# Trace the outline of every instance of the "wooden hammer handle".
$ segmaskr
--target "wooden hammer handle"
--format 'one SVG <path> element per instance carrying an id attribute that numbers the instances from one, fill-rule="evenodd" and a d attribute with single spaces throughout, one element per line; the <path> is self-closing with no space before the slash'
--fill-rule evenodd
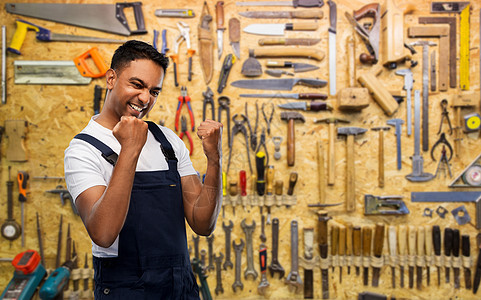
<path id="1" fill-rule="evenodd" d="M 347 137 L 347 161 L 346 194 L 346 210 L 349 212 L 353 212 L 356 208 L 355 185 L 355 169 L 354 162 L 355 164 L 354 156 L 355 158 L 354 147 L 354 135 L 349 134 Z"/>
<path id="2" fill-rule="evenodd" d="M 287 143 L 287 158 L 288 166 L 294 166 L 295 162 L 295 136 L 294 119 L 289 119 L 288 122 Z"/>

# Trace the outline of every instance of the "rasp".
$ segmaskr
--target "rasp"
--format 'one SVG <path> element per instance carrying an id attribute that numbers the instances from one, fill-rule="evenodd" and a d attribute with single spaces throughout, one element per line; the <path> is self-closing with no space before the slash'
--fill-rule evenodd
<path id="1" fill-rule="evenodd" d="M 478 255 L 475 270 L 475 272 L 473 284 L 473 294 L 476 294 L 480 284 L 481 280 L 481 244 L 481 234 L 478 234 L 476 238 L 477 242 L 477 246 L 476 248 L 478 251 Z"/>
<path id="2" fill-rule="evenodd" d="M 425 236 L 425 231 L 424 227 L 420 226 L 418 226 L 417 231 L 417 249 L 416 270 L 416 288 L 419 290 L 423 289 L 422 288 L 422 279 L 423 267 L 425 264 L 424 258 Z"/>
<path id="3" fill-rule="evenodd" d="M 460 233 L 458 229 L 453 229 L 452 244 L 453 263 L 454 283 L 454 288 L 459 290 L 460 286 L 460 270 L 459 265 L 460 267 L 461 262 L 459 254 L 460 248 Z"/>
<path id="4" fill-rule="evenodd" d="M 450 228 L 446 227 L 444 231 L 444 253 L 445 271 L 445 275 L 446 283 L 450 283 L 450 269 L 452 261 L 451 254 L 453 242 L 453 230 Z"/>
<path id="5" fill-rule="evenodd" d="M 361 249 L 362 251 L 361 244 L 362 246 L 361 239 L 361 227 L 357 226 L 356 226 L 354 227 L 353 228 L 353 259 L 356 271 L 356 275 L 358 276 L 360 275 L 361 255 Z"/>
<path id="6" fill-rule="evenodd" d="M 406 264 L 406 257 L 407 251 L 406 253 L 407 245 L 407 233 L 406 226 L 402 225 L 398 227 L 398 236 L 399 254 L 400 276 L 400 287 L 404 289 L 404 268 Z"/>
<path id="7" fill-rule="evenodd" d="M 232 82 L 231 85 L 235 87 L 242 88 L 250 89 L 271 90 L 291 90 L 296 85 L 302 85 L 312 87 L 323 87 L 327 85 L 327 81 L 311 78 L 290 78 L 288 79 L 268 79 L 240 80 Z"/>
<path id="8" fill-rule="evenodd" d="M 217 29 L 217 45 L 218 59 L 220 59 L 222 55 L 223 49 L 223 34 L 225 30 L 224 23 L 224 2 L 222 1 L 218 1 L 215 6 L 216 8 L 216 15 L 217 21 L 216 19 Z"/>
<path id="9" fill-rule="evenodd" d="M 331 104 L 323 101 L 313 101 L 309 102 L 298 102 L 279 104 L 278 107 L 285 109 L 299 110 L 310 111 L 319 111 L 332 110 L 333 108 Z"/>
<path id="10" fill-rule="evenodd" d="M 374 242 L 373 253 L 374 257 L 373 266 L 372 287 L 378 287 L 379 283 L 380 272 L 382 263 L 382 255 L 384 242 L 385 230 L 385 225 L 382 223 L 377 223 L 375 228 L 374 237 Z"/>
<path id="11" fill-rule="evenodd" d="M 328 3 L 329 7 L 329 11 L 330 27 L 328 28 L 329 42 L 329 92 L 331 96 L 336 95 L 336 36 L 337 14 L 337 4 L 333 1 L 329 0 Z"/>
<path id="12" fill-rule="evenodd" d="M 437 267 L 437 281 L 439 287 L 440 285 L 441 262 L 442 257 L 441 254 L 441 233 L 440 228 L 438 225 L 434 225 L 432 229 L 433 246 L 434 250 L 435 258 L 435 263 Z"/>
<path id="13" fill-rule="evenodd" d="M 274 45 L 296 45 L 311 46 L 315 45 L 320 42 L 320 39 L 306 38 L 264 38 L 258 40 L 258 44 L 261 46 Z"/>
<path id="14" fill-rule="evenodd" d="M 370 260 L 371 253 L 372 233 L 372 228 L 368 227 L 369 226 L 366 226 L 362 227 L 362 245 L 363 267 L 363 282 L 364 286 L 367 286 L 368 284 Z"/>
<path id="15" fill-rule="evenodd" d="M 295 73 L 305 72 L 314 70 L 319 69 L 319 67 L 315 65 L 304 63 L 294 63 L 290 61 L 267 61 L 266 65 L 267 67 L 284 68 L 282 67 L 289 68 L 293 68 Z"/>
<path id="16" fill-rule="evenodd" d="M 426 225 L 425 227 L 424 225 L 425 233 L 425 258 L 426 262 L 427 278 L 427 286 L 430 286 L 430 267 L 432 264 L 433 243 L 433 237 L 432 226 L 430 226 Z"/>
<path id="17" fill-rule="evenodd" d="M 297 7 L 322 7 L 324 4 L 323 0 L 294 0 L 292 1 L 256 1 L 236 2 L 237 7 L 238 6 L 291 6 L 296 8 Z"/>
<path id="18" fill-rule="evenodd" d="M 240 59 L 240 21 L 236 18 L 231 18 L 229 21 L 229 36 L 230 44 L 237 59 Z"/>
<path id="19" fill-rule="evenodd" d="M 309 100 L 320 99 L 324 100 L 328 98 L 326 94 L 316 93 L 291 93 L 283 94 L 277 93 L 275 94 L 240 94 L 239 97 L 254 98 L 281 98 L 288 99 Z"/>
<path id="20" fill-rule="evenodd" d="M 407 243 L 408 247 L 408 251 L 409 281 L 409 288 L 413 289 L 414 285 L 414 270 L 416 254 L 416 227 L 411 225 L 409 226 L 408 227 L 408 238 Z"/>
<path id="21" fill-rule="evenodd" d="M 331 217 L 329 217 L 327 211 L 321 210 L 318 213 L 319 232 L 318 239 L 319 246 L 321 259 L 321 271 L 322 293 L 322 299 L 329 299 L 329 285 L 328 264 L 322 262 L 327 260 L 328 256 L 328 222 Z"/>
<path id="22" fill-rule="evenodd" d="M 462 235 L 461 246 L 462 247 L 463 263 L 464 270 L 465 284 L 466 289 L 470 290 L 472 286 L 471 283 L 471 274 L 470 247 L 470 239 L 469 235 Z"/>
<path id="23" fill-rule="evenodd" d="M 388 241 L 390 260 L 392 280 L 392 288 L 395 288 L 396 286 L 395 273 L 397 261 L 397 230 L 395 226 L 391 225 L 388 229 Z"/>
<path id="24" fill-rule="evenodd" d="M 250 18 L 273 19 L 279 19 L 283 18 L 292 19 L 296 18 L 303 19 L 319 19 L 323 18 L 323 12 L 319 10 L 304 10 L 302 11 L 251 11 L 239 12 L 239 15 Z"/>
<path id="25" fill-rule="evenodd" d="M 280 35 L 280 36 L 284 35 L 285 31 L 314 31 L 318 29 L 318 24 L 314 22 L 305 22 L 301 23 L 297 23 L 275 24 L 268 23 L 256 24 L 250 24 L 242 30 L 247 33 L 261 35 Z"/>

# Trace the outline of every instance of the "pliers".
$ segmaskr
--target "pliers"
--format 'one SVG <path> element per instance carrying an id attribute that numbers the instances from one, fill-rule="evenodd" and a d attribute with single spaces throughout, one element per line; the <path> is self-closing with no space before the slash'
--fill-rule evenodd
<path id="1" fill-rule="evenodd" d="M 190 38 L 189 35 L 190 30 L 189 25 L 182 21 L 177 22 L 177 26 L 179 29 L 180 33 L 176 39 L 174 50 L 174 54 L 170 56 L 174 63 L 174 74 L 175 86 L 178 86 L 177 64 L 179 63 L 179 56 L 178 58 L 179 48 L 180 44 L 185 40 L 187 45 L 187 53 L 189 58 L 188 81 L 191 81 L 192 77 L 192 57 L 196 51 L 191 48 Z"/>
<path id="2" fill-rule="evenodd" d="M 175 127 L 176 131 L 178 131 L 179 119 L 182 107 L 184 103 L 187 105 L 190 117 L 192 131 L 196 130 L 195 129 L 195 124 L 193 112 L 191 107 L 190 100 L 191 100 L 187 93 L 187 87 L 182 86 L 184 87 L 181 87 L 181 96 L 178 97 L 179 102 L 178 103 L 177 112 L 176 110 Z"/>
<path id="3" fill-rule="evenodd" d="M 186 118 L 187 117 L 183 116 L 181 118 L 181 132 L 179 136 L 180 139 L 183 139 L 184 134 L 186 135 L 189 141 L 190 147 L 189 155 L 191 156 L 193 152 L 193 147 L 194 147 L 192 138 L 188 130 L 187 129 L 187 123 Z"/>
<path id="4" fill-rule="evenodd" d="M 204 97 L 203 104 L 203 115 L 202 120 L 205 121 L 206 117 L 206 109 L 208 104 L 212 105 L 211 106 L 211 111 L 212 115 L 211 119 L 214 120 L 215 120 L 215 106 L 214 102 L 213 97 L 214 94 L 210 88 L 209 86 L 206 91 L 202 93 Z"/>
<path id="5" fill-rule="evenodd" d="M 445 119 L 447 119 L 448 124 L 449 128 L 449 134 L 451 135 L 453 131 L 449 116 L 449 112 L 447 110 L 448 103 L 447 99 L 443 99 L 440 103 L 440 104 L 442 108 L 442 115 L 439 129 L 438 134 L 440 134 L 441 133 L 444 120 Z"/>

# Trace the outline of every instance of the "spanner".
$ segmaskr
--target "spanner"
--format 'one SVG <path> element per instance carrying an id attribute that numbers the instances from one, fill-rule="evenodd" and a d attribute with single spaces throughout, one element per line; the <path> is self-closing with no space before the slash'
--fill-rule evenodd
<path id="1" fill-rule="evenodd" d="M 217 257 L 214 253 L 214 257 L 216 268 L 216 285 L 215 292 L 217 296 L 220 293 L 224 293 L 224 290 L 222 286 L 222 280 L 221 269 L 222 261 L 224 257 L 224 256 L 221 251 L 218 256 Z"/>
<path id="2" fill-rule="evenodd" d="M 231 260 L 231 232 L 233 227 L 233 223 L 230 219 L 229 221 L 229 225 L 227 226 L 223 223 L 222 225 L 225 232 L 225 249 L 226 253 L 225 260 L 223 266 L 223 270 L 227 270 L 228 267 L 232 269 L 233 268 L 233 264 Z"/>
<path id="3" fill-rule="evenodd" d="M 247 263 L 247 267 L 244 273 L 245 280 L 246 278 L 247 280 L 248 276 L 252 276 L 254 280 L 257 278 L 258 274 L 256 271 L 254 267 L 253 248 L 253 233 L 255 229 L 256 225 L 254 219 L 252 225 L 246 225 L 245 223 L 245 219 L 243 219 L 241 223 L 241 227 L 243 230 L 246 236 L 246 251 Z"/>
<path id="4" fill-rule="evenodd" d="M 201 249 L 200 252 L 200 263 L 203 268 L 205 268 L 205 263 L 207 252 L 205 249 Z"/>
<path id="5" fill-rule="evenodd" d="M 199 260 L 200 259 L 199 254 L 199 238 L 200 238 L 197 234 L 197 236 L 192 235 L 192 237 L 194 244 L 194 252 L 195 258 Z"/>
<path id="6" fill-rule="evenodd" d="M 279 230 L 279 222 L 278 218 L 274 218 L 272 221 L 272 258 L 271 263 L 268 267 L 272 278 L 274 275 L 274 273 L 279 273 L 279 279 L 280 279 L 284 276 L 285 272 L 283 268 L 280 264 L 278 260 L 278 252 Z"/>
<path id="7" fill-rule="evenodd" d="M 214 270 L 215 269 L 214 262 L 213 244 L 214 240 L 214 234 L 212 234 L 206 238 L 208 243 L 208 255 L 209 263 L 207 267 L 206 266 L 206 271 Z"/>
<path id="8" fill-rule="evenodd" d="M 289 285 L 288 287 L 291 292 L 298 293 L 302 291 L 303 283 L 299 274 L 298 269 L 298 224 L 296 220 L 292 220 L 291 223 L 291 272 L 287 276 L 285 282 Z"/>
<path id="9" fill-rule="evenodd" d="M 267 279 L 266 273 L 267 267 L 267 250 L 266 245 L 262 243 L 260 246 L 259 253 L 259 260 L 261 272 L 261 281 L 258 286 L 258 293 L 262 295 L 264 295 L 266 290 L 269 286 L 270 285 Z"/>
<path id="10" fill-rule="evenodd" d="M 232 286 L 234 293 L 238 287 L 242 290 L 243 290 L 243 284 L 241 281 L 241 266 L 242 260 L 241 262 L 242 257 L 242 253 L 244 246 L 244 242 L 241 238 L 240 244 L 236 244 L 235 241 L 232 242 L 235 253 L 235 260 L 236 264 L 235 271 L 235 280 Z"/>

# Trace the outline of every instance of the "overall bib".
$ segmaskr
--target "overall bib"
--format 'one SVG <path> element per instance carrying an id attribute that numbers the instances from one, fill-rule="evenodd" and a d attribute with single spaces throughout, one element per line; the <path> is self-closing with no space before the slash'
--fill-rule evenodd
<path id="1" fill-rule="evenodd" d="M 119 235 L 118 257 L 110 258 L 103 258 L 93 257 L 95 288 L 95 299 L 199 299 L 199 290 L 191 266 L 187 246 L 180 174 L 177 170 L 177 160 L 171 145 L 157 125 L 151 122 L 147 122 L 150 130 L 160 145 L 160 149 L 168 163 L 169 169 L 164 171 L 152 171 L 136 172 L 133 185 L 128 213 L 123 227 Z M 98 139 L 86 134 L 78 134 L 75 138 L 81 139 L 91 144 L 102 152 L 102 156 L 114 166 L 118 155 Z"/>

